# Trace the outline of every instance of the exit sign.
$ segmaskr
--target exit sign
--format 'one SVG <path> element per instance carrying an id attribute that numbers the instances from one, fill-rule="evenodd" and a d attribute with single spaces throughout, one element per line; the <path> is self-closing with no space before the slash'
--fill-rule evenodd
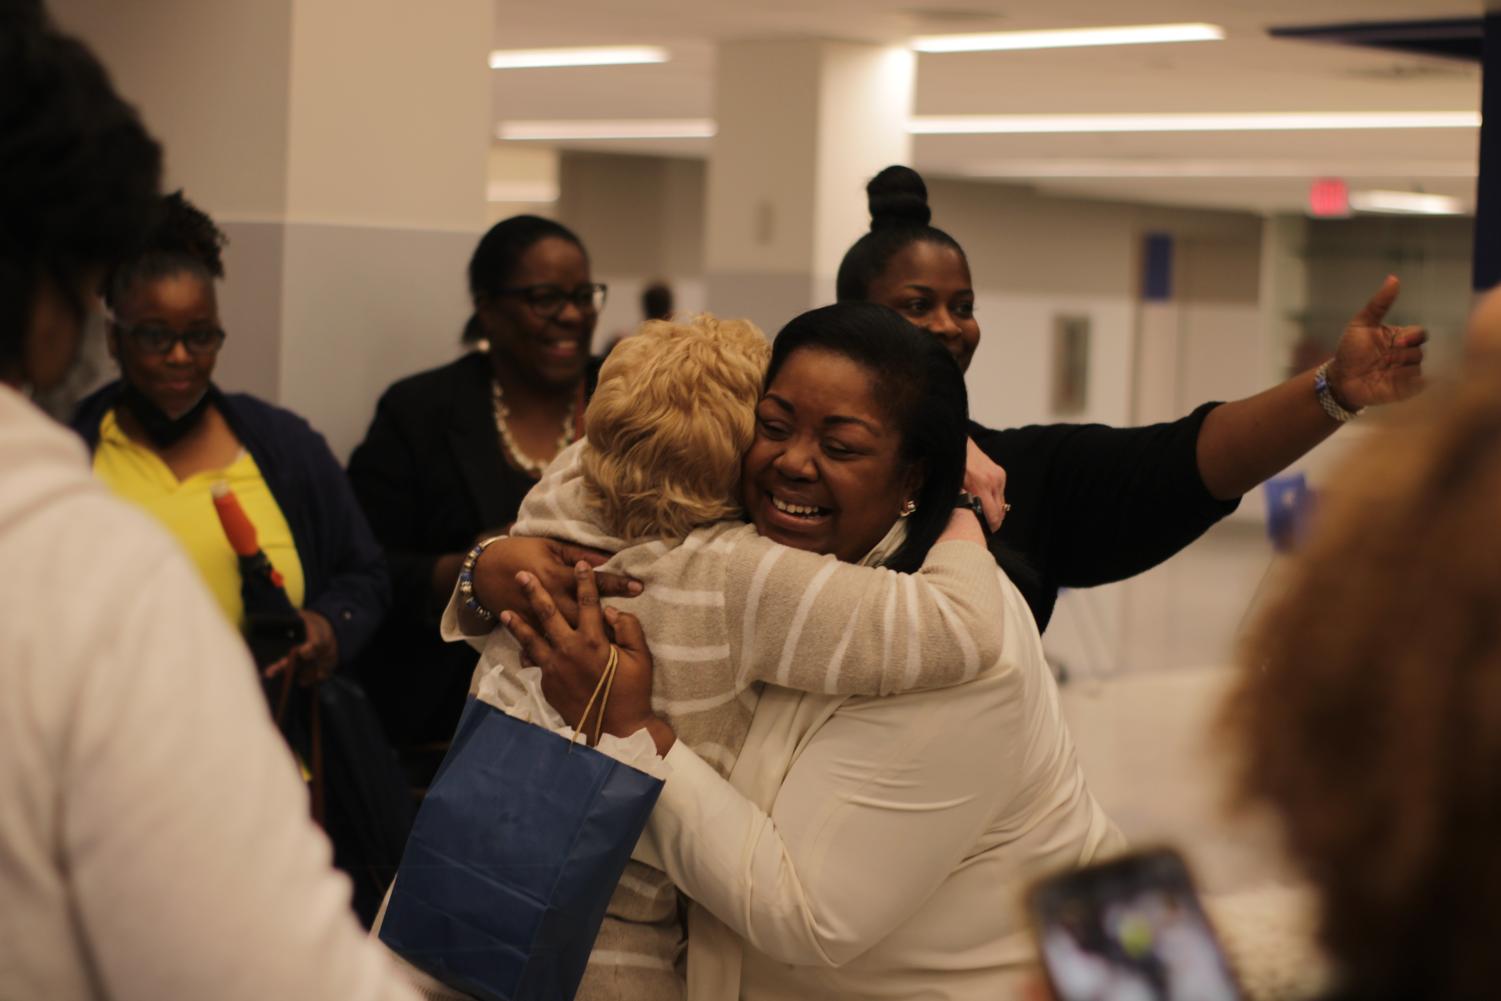
<path id="1" fill-rule="evenodd" d="M 1312 216 L 1320 218 L 1345 217 L 1350 215 L 1348 184 L 1343 179 L 1331 178 L 1322 178 L 1312 182 L 1309 193 L 1309 211 Z"/>

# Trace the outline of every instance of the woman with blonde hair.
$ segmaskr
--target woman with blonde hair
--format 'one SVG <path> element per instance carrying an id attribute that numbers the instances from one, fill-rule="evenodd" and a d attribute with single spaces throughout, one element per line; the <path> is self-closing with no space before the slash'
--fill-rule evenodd
<path id="1" fill-rule="evenodd" d="M 727 609 L 739 599 L 747 610 L 744 633 L 731 637 L 800 677 L 878 677 L 893 656 L 915 673 L 959 670 L 962 683 L 874 698 L 795 688 L 796 680 L 757 685 L 744 744 L 730 762 L 708 753 L 690 730 L 702 722 L 661 698 L 668 674 L 683 670 L 674 617 L 645 622 L 645 602 L 664 589 L 649 581 L 641 597 L 601 610 L 589 575 L 579 576 L 577 630 L 535 585 L 517 602 L 500 587 L 508 554 L 500 553 L 480 592 L 490 608 L 535 607 L 541 632 L 509 613 L 505 620 L 542 672 L 542 691 L 564 720 L 578 726 L 607 662 L 619 666 L 601 728 L 616 738 L 648 737 L 671 771 L 634 858 L 669 878 L 690 901 L 684 986 L 692 1001 L 911 998 L 981 1001 L 1004 996 L 1032 950 L 1014 905 L 1025 882 L 1051 869 L 1087 863 L 1124 843 L 1084 783 L 1028 606 L 979 544 L 933 545 L 961 498 L 968 399 L 959 369 L 940 344 L 882 305 L 842 302 L 790 320 L 775 339 L 737 494 L 753 527 L 778 561 L 806 561 L 831 578 L 863 572 L 873 584 L 911 591 L 942 560 L 975 560 L 974 589 L 933 615 L 911 601 L 859 603 L 812 608 L 806 598 L 822 596 L 817 579 L 793 589 L 759 569 L 718 589 Z M 673 996 L 669 968 L 649 987 L 626 980 L 634 969 L 600 936 L 619 972 L 588 996 L 619 1000 Z M 875 629 L 901 629 L 909 636 L 882 643 Z M 978 610 L 983 624 L 962 632 Z M 810 633 L 828 646 L 806 645 Z"/>
<path id="2" fill-rule="evenodd" d="M 829 695 L 876 695 L 951 685 L 970 680 L 999 655 L 1001 630 L 991 611 L 1004 596 L 973 510 L 955 507 L 958 463 L 944 503 L 922 512 L 921 523 L 939 534 L 930 556 L 903 565 L 912 575 L 853 564 L 903 510 L 916 522 L 923 470 L 896 477 L 889 492 L 870 484 L 877 497 L 889 493 L 889 516 L 877 533 L 838 560 L 783 545 L 740 518 L 742 456 L 757 437 L 756 409 L 772 348 L 752 324 L 704 315 L 685 322 L 650 322 L 610 354 L 587 413 L 588 438 L 564 452 L 523 504 L 514 534 L 562 539 L 617 555 L 605 567 L 646 584 L 630 606 L 651 630 L 660 667 L 654 679 L 653 698 L 677 735 L 723 775 L 728 775 L 746 738 L 762 683 Z M 680 936 L 676 894 L 662 871 L 633 862 L 615 895 L 580 996 L 663 998 L 677 989 L 673 960 Z M 507 708 L 525 701 L 530 683 L 517 639 L 500 630 L 486 640 L 475 686 L 481 699 Z M 472 588 L 473 567 L 497 539 L 477 544 L 444 623 L 448 638 L 487 634 L 495 621 Z M 831 518 L 808 505 L 783 503 L 784 516 L 816 525 Z M 862 307 L 906 331 L 906 323 L 882 307 Z M 952 367 L 935 348 L 936 364 Z M 609 994 L 606 980 L 626 993 Z"/>
<path id="3" fill-rule="evenodd" d="M 1501 580 L 1501 361 L 1476 358 L 1459 390 L 1425 416 L 1390 427 L 1353 457 L 1323 498 L 1318 529 L 1291 567 L 1286 586 L 1261 613 L 1244 649 L 1246 674 L 1226 716 L 1240 751 L 1240 786 L 1247 801 L 1272 806 L 1282 817 L 1288 849 L 1322 896 L 1322 935 L 1350 999 L 1463 999 L 1495 996 L 1501 975 L 1494 907 L 1501 891 Z"/>

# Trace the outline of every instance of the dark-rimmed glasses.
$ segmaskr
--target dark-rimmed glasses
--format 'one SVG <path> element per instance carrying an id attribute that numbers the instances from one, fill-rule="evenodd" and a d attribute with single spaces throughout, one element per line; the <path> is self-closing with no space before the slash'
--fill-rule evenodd
<path id="1" fill-rule="evenodd" d="M 542 284 L 519 287 L 496 289 L 493 294 L 520 297 L 540 319 L 551 319 L 559 314 L 567 303 L 572 303 L 579 312 L 597 312 L 603 308 L 607 294 L 607 286 L 598 282 L 578 286 L 570 292 L 556 285 Z"/>
<path id="2" fill-rule="evenodd" d="M 120 334 L 128 338 L 142 350 L 148 353 L 159 355 L 168 355 L 179 341 L 189 353 L 195 355 L 208 355 L 218 350 L 226 338 L 225 332 L 219 328 L 196 328 L 181 332 L 177 332 L 156 324 L 145 324 L 129 327 L 116 323 L 115 328 Z"/>

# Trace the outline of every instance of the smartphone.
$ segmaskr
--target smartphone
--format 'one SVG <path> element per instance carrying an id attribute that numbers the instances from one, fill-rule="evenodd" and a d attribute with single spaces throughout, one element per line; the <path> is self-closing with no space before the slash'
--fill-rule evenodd
<path id="1" fill-rule="evenodd" d="M 1038 941 L 1040 957 L 1056 1001 L 1239 1001 L 1242 997 L 1219 941 L 1203 909 L 1184 860 L 1174 851 L 1163 849 L 1137 853 L 1047 879 L 1034 887 L 1028 897 L 1028 907 Z"/>

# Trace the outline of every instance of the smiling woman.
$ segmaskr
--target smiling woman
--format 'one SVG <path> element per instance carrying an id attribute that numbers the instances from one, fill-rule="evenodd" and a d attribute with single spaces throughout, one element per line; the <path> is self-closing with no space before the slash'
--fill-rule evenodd
<path id="1" fill-rule="evenodd" d="M 757 407 L 757 435 L 744 459 L 743 490 L 746 512 L 763 535 L 795 548 L 830 554 L 855 562 L 876 545 L 899 517 L 906 520 L 906 541 L 885 563 L 890 568 L 911 573 L 947 522 L 947 513 L 959 491 L 965 423 L 952 409 L 936 406 L 930 387 L 949 384 L 953 373 L 935 370 L 949 364 L 941 353 L 905 354 L 891 348 L 911 336 L 910 327 L 887 308 L 846 303 L 838 310 L 812 310 L 787 323 L 776 339 L 768 368 L 766 392 Z M 913 357 L 921 359 L 917 372 L 909 367 Z"/>
<path id="2" fill-rule="evenodd" d="M 503 620 L 541 673 L 542 692 L 570 726 L 581 726 L 606 664 L 617 670 L 600 726 L 618 738 L 645 732 L 672 770 L 614 903 L 667 877 L 688 897 L 686 985 L 673 985 L 675 965 L 656 953 L 641 913 L 615 908 L 590 962 L 600 975 L 579 996 L 608 1001 L 684 996 L 697 1000 L 926 997 L 963 1001 L 1005 997 L 1028 950 L 1013 905 L 1026 881 L 1049 869 L 1078 864 L 1119 848 L 1121 837 L 1084 785 L 1034 623 L 1019 593 L 995 568 L 968 506 L 958 512 L 975 530 L 969 543 L 935 544 L 955 515 L 965 456 L 966 392 L 950 355 L 885 306 L 843 302 L 796 317 L 777 336 L 744 468 L 742 493 L 753 529 L 724 523 L 664 554 L 660 542 L 620 550 L 604 569 L 637 574 L 636 553 L 659 562 L 640 596 L 601 603 L 582 574 L 573 626 L 525 572 L 520 601 L 494 586 L 480 596 L 490 609 L 531 608 L 540 631 L 509 610 Z M 708 665 L 701 643 L 757 684 L 750 700 L 679 698 L 676 686 L 710 676 Z M 927 584 L 938 590 L 930 607 L 914 601 Z M 903 683 L 869 683 L 894 667 Z M 568 472 L 560 461 L 542 487 Z M 648 986 L 638 970 L 661 970 Z"/>
<path id="3" fill-rule="evenodd" d="M 221 253 L 225 238 L 213 221 L 178 192 L 163 199 L 158 220 L 144 235 L 140 250 L 114 267 L 105 284 L 105 302 L 110 311 L 109 350 L 120 366 L 120 379 L 81 403 L 73 426 L 94 449 L 94 470 L 115 493 L 155 515 L 179 540 L 233 625 L 244 626 L 240 566 L 209 501 L 211 488 L 227 481 L 258 531 L 261 545 L 280 575 L 306 626 L 307 641 L 269 669 L 274 674 L 287 667 L 317 678 L 350 661 L 371 636 L 389 601 L 389 587 L 379 552 L 337 462 L 321 436 L 296 415 L 244 394 L 221 392 L 211 380 L 226 333 L 219 315 L 216 284 L 225 275 Z"/>
<path id="4" fill-rule="evenodd" d="M 1403 400 L 1419 390 L 1425 333 L 1421 327 L 1395 327 L 1382 322 L 1398 293 L 1397 279 L 1389 277 L 1369 303 L 1350 320 L 1330 362 L 1254 396 L 1228 403 L 1206 403 L 1177 421 L 1136 428 L 1060 424 L 995 430 L 971 424 L 966 490 L 981 497 L 993 527 L 992 550 L 1022 590 L 1040 630 L 1047 628 L 1060 587 L 1088 587 L 1126 579 L 1167 560 L 1235 508 L 1241 495 L 1303 455 L 1363 408 Z M 872 228 L 848 250 L 838 270 L 837 293 L 841 302 L 867 301 L 887 305 L 941 341 L 962 368 L 968 367 L 980 340 L 974 283 L 965 253 L 953 236 L 931 225 L 926 186 L 915 170 L 891 165 L 867 185 Z"/>
<path id="5" fill-rule="evenodd" d="M 175 537 L 231 624 L 242 630 L 257 609 L 247 608 L 240 562 L 215 511 L 215 490 L 227 483 L 256 531 L 260 548 L 269 559 L 304 624 L 305 640 L 263 668 L 268 676 L 290 672 L 306 683 L 322 680 L 351 661 L 372 636 L 388 605 L 390 592 L 382 556 L 338 462 L 323 439 L 302 417 L 249 395 L 220 391 L 212 381 L 218 354 L 227 336 L 218 309 L 216 282 L 225 275 L 220 251 L 225 239 L 212 220 L 178 193 L 163 199 L 157 221 L 143 235 L 139 250 L 115 266 L 104 287 L 110 313 L 109 350 L 120 366 L 120 379 L 82 402 L 73 425 L 93 450 L 93 472 L 117 495 L 149 513 Z M 349 854 L 350 842 L 336 833 L 336 859 L 356 877 L 356 907 L 369 920 L 384 888 L 384 872 L 393 858 Z M 347 800 L 336 782 L 329 798 L 331 829 L 337 831 Z"/>
<path id="6" fill-rule="evenodd" d="M 551 220 L 522 214 L 495 224 L 478 243 L 467 269 L 473 309 L 462 339 L 481 348 L 451 363 L 398 381 L 382 396 L 366 436 L 350 458 L 349 477 L 389 561 L 395 592 L 394 610 L 358 671 L 390 734 L 403 749 L 419 786 L 436 766 L 460 713 L 475 660 L 471 651 L 441 642 L 436 625 L 466 553 L 478 540 L 503 532 L 548 463 L 582 433 L 584 407 L 598 373 L 588 351 L 606 288 L 593 281 L 587 252 L 574 232 Z"/>

